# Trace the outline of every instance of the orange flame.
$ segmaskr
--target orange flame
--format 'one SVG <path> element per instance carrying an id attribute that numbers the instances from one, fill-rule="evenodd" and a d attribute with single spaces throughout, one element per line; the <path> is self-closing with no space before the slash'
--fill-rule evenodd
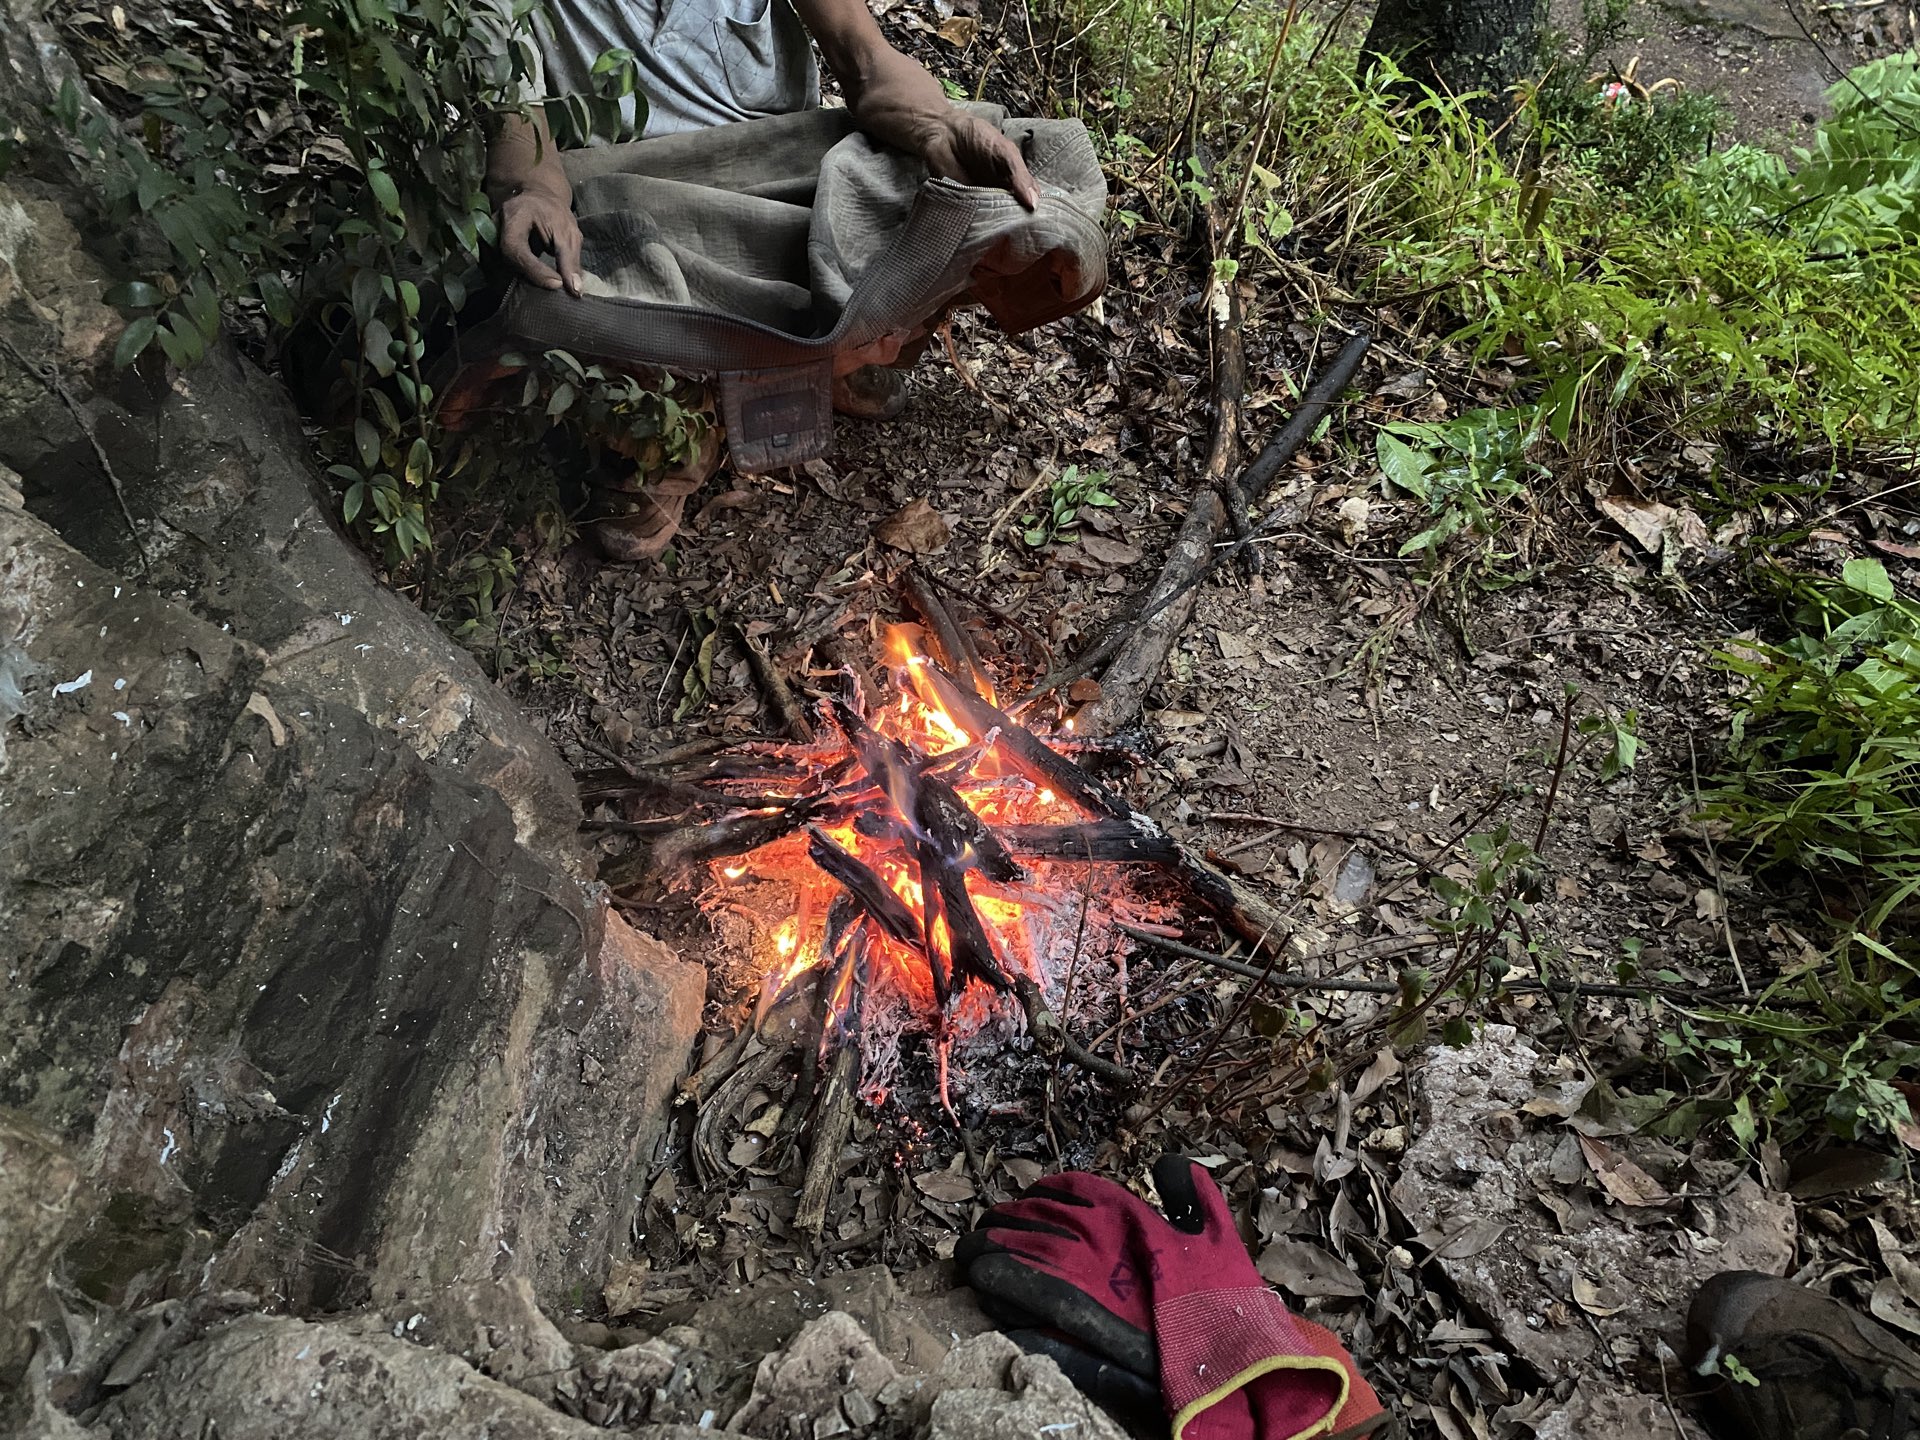
<path id="1" fill-rule="evenodd" d="M 777 882 L 792 892 L 785 918 L 773 929 L 770 972 L 776 994 L 824 961 L 824 918 L 840 887 L 808 858 L 803 834 L 760 847 L 750 857 L 714 868 L 729 881 L 751 873 L 757 881 Z M 971 735 L 940 703 L 905 627 L 892 627 L 885 637 L 886 657 L 905 682 L 898 701 L 878 709 L 868 718 L 875 731 L 931 759 L 955 754 L 988 737 Z M 1003 755 L 996 741 L 969 763 L 942 773 L 962 800 L 982 820 L 992 825 L 1069 823 L 1085 818 L 1048 788 L 1033 786 Z M 997 885 L 971 870 L 964 883 L 1004 971 L 1042 978 L 1028 923 L 1035 904 L 1030 887 Z M 851 819 L 821 827 L 836 844 L 870 868 L 924 926 L 927 905 L 916 864 L 898 834 L 867 834 Z M 891 939 L 868 924 L 869 993 L 886 991 L 906 1001 L 916 1015 L 931 1016 L 936 1008 L 933 984 L 925 958 L 911 945 Z M 888 775 L 875 805 L 900 831 L 911 824 L 911 775 Z M 935 916 L 929 934 L 934 951 L 950 964 L 951 939 L 944 916 Z M 970 991 L 961 1010 L 989 1002 Z M 843 992 L 829 999 L 835 1014 L 847 1003 Z M 822 768 L 838 757 L 826 755 Z"/>

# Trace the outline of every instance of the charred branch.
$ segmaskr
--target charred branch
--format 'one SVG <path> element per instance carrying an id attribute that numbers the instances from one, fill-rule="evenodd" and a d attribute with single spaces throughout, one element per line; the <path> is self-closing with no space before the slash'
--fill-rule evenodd
<path id="1" fill-rule="evenodd" d="M 1146 863 L 1172 867 L 1179 863 L 1178 847 L 1167 836 L 1142 834 L 1129 820 L 1097 820 L 1082 824 L 1020 824 L 1000 826 L 996 832 L 1012 851 L 1031 858 L 1063 862 L 1116 863 Z"/>
<path id="2" fill-rule="evenodd" d="M 746 655 L 751 671 L 780 722 L 782 731 L 793 740 L 808 744 L 813 738 L 813 729 L 779 665 L 760 641 L 748 635 L 744 628 L 736 627 L 736 635 Z"/>
<path id="3" fill-rule="evenodd" d="M 913 822 L 922 836 L 941 853 L 944 860 L 957 869 L 976 868 L 989 879 L 1001 884 L 1014 883 L 1024 874 L 1003 843 L 947 782 L 929 773 L 921 776 L 915 787 Z"/>
<path id="4" fill-rule="evenodd" d="M 909 567 L 902 577 L 900 591 L 925 622 L 930 646 L 936 658 L 953 673 L 966 677 L 976 690 L 989 691 L 978 655 L 963 626 L 934 588 L 915 567 Z"/>
<path id="5" fill-rule="evenodd" d="M 907 906 L 886 884 L 880 875 L 817 828 L 811 828 L 808 839 L 808 853 L 813 862 L 840 884 L 856 904 L 882 931 L 902 943 L 918 948 L 922 945 L 921 927 Z"/>
<path id="6" fill-rule="evenodd" d="M 991 941 L 965 886 L 964 871 L 922 840 L 913 844 L 922 882 L 927 951 L 931 957 L 940 953 L 935 926 L 943 921 L 952 973 L 949 981 L 956 994 L 971 979 L 977 979 L 998 991 L 1007 992 L 1013 988 L 995 953 Z"/>
<path id="7" fill-rule="evenodd" d="M 1020 977 L 1015 988 L 1028 1020 L 1030 1030 L 1044 1046 L 1056 1047 L 1064 1058 L 1114 1085 L 1131 1088 L 1135 1081 L 1132 1073 L 1122 1065 L 1098 1056 L 1068 1035 L 1062 1023 L 1046 1005 L 1038 984 L 1029 978 Z"/>

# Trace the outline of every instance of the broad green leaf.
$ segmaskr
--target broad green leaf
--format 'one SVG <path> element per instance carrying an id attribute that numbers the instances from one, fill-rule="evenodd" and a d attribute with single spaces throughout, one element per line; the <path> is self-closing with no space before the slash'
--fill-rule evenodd
<path id="1" fill-rule="evenodd" d="M 114 365 L 123 368 L 131 364 L 154 339 L 158 330 L 158 320 L 152 316 L 142 316 L 129 323 L 117 343 L 114 354 Z"/>
<path id="2" fill-rule="evenodd" d="M 155 307 L 165 303 L 165 295 L 157 286 L 145 281 L 133 280 L 111 287 L 103 297 L 106 304 L 122 309 L 137 309 Z"/>
<path id="3" fill-rule="evenodd" d="M 384 169 L 371 169 L 367 176 L 368 185 L 381 207 L 390 215 L 396 218 L 403 217 L 403 212 L 397 187 L 391 176 Z"/>
<path id="4" fill-rule="evenodd" d="M 425 484 L 431 470 L 431 451 L 425 438 L 416 438 L 409 450 L 405 468 L 405 480 L 408 485 L 417 488 Z"/>
<path id="5" fill-rule="evenodd" d="M 1423 500 L 1430 499 L 1429 473 L 1432 467 L 1430 458 L 1387 431 L 1383 430 L 1376 435 L 1376 454 L 1383 473 L 1394 486 Z"/>
<path id="6" fill-rule="evenodd" d="M 1897 593 L 1881 561 L 1870 558 L 1856 558 L 1846 562 L 1842 571 L 1842 581 L 1849 588 L 1884 602 L 1893 602 Z"/>

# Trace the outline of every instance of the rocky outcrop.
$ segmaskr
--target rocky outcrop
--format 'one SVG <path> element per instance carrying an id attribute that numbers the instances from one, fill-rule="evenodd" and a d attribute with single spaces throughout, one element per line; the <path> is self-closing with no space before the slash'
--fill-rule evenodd
<path id="1" fill-rule="evenodd" d="M 486 1436 L 496 1440 L 584 1440 L 607 1432 L 562 1415 L 510 1386 L 484 1376 L 454 1356 L 400 1340 L 364 1325 L 313 1325 L 281 1317 L 249 1316 L 230 1323 L 164 1361 L 136 1386 L 107 1404 L 87 1433 L 105 1440 L 193 1440 L 214 1432 L 226 1440 L 282 1440 L 293 1435 L 355 1437 L 359 1440 L 419 1440 L 424 1437 Z"/>
<path id="2" fill-rule="evenodd" d="M 70 1295 L 120 1308 L 229 1290 L 304 1312 L 367 1303 L 410 1307 L 455 1335 L 504 1293 L 555 1308 L 595 1293 L 627 1236 L 643 1169 L 700 1016 L 704 975 L 614 917 L 584 877 L 570 775 L 546 742 L 427 619 L 384 588 L 329 522 L 330 505 L 278 385 L 224 350 L 186 374 L 113 371 L 114 316 L 79 188 L 55 169 L 29 179 L 18 168 L 0 183 L 0 685 L 0 1281 L 7 1304 L 56 1271 Z M 0 115 L 39 116 L 68 65 L 27 0 L 0 0 Z M 26 1218 L 45 1184 L 74 1192 L 73 1214 L 57 1244 Z M 25 1349 L 19 1332 L 0 1330 L 0 1386 L 16 1376 Z M 58 1158 L 26 1184 L 16 1158 L 29 1143 Z"/>

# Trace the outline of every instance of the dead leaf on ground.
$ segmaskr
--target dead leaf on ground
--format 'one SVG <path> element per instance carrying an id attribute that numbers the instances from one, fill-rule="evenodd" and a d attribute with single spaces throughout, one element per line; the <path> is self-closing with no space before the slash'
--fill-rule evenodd
<path id="1" fill-rule="evenodd" d="M 1215 640 L 1223 659 L 1234 660 L 1249 658 L 1254 651 L 1243 637 L 1226 630 L 1215 630 Z"/>
<path id="2" fill-rule="evenodd" d="M 1535 1116 L 1565 1119 L 1578 1112 L 1595 1085 L 1593 1080 L 1584 1078 L 1560 1082 L 1543 1088 L 1521 1106 L 1524 1113 Z"/>
<path id="3" fill-rule="evenodd" d="M 1357 1104 L 1369 1098 L 1402 1069 L 1401 1061 L 1390 1046 L 1379 1051 L 1355 1084 L 1352 1100 Z"/>
<path id="4" fill-rule="evenodd" d="M 950 1171 L 932 1171 L 914 1177 L 914 1186 L 930 1199 L 946 1203 L 963 1203 L 974 1199 L 976 1191 L 972 1181 L 968 1176 L 955 1174 Z"/>
<path id="5" fill-rule="evenodd" d="M 1485 1217 L 1470 1223 L 1459 1231 L 1443 1240 L 1433 1251 L 1433 1258 L 1456 1260 L 1470 1258 L 1483 1252 L 1499 1240 L 1509 1226 L 1506 1220 L 1490 1217 Z"/>
<path id="6" fill-rule="evenodd" d="M 1091 533 L 1081 535 L 1080 548 L 1091 558 L 1105 565 L 1116 567 L 1130 566 L 1139 562 L 1143 557 L 1143 552 L 1136 547 L 1119 540 Z"/>
<path id="7" fill-rule="evenodd" d="M 1580 1134 L 1576 1138 L 1593 1174 L 1610 1197 L 1623 1204 L 1634 1207 L 1656 1206 L 1670 1202 L 1673 1198 L 1661 1184 L 1628 1157 L 1588 1135 Z"/>
<path id="8" fill-rule="evenodd" d="M 649 1279 L 650 1261 L 615 1261 L 603 1290 L 603 1297 L 609 1316 L 617 1318 L 640 1310 Z"/>
<path id="9" fill-rule="evenodd" d="M 1000 1163 L 1019 1190 L 1023 1192 L 1038 1182 L 1044 1172 L 1043 1167 L 1037 1162 L 1025 1159 L 1008 1157 L 1002 1159 Z"/>
<path id="10" fill-rule="evenodd" d="M 1595 500 L 1596 507 L 1603 516 L 1628 534 L 1639 548 L 1649 555 L 1658 555 L 1663 546 L 1668 527 L 1674 520 L 1677 512 L 1670 506 L 1633 497 L 1609 495 Z"/>
<path id="11" fill-rule="evenodd" d="M 1920 1316 L 1906 1301 L 1898 1284 L 1889 1277 L 1876 1283 L 1869 1298 L 1869 1310 L 1874 1317 L 1909 1334 L 1920 1336 Z"/>
<path id="12" fill-rule="evenodd" d="M 1367 1294 L 1365 1284 L 1351 1268 L 1324 1248 L 1310 1242 L 1282 1238 L 1264 1248 L 1256 1264 L 1262 1277 L 1301 1298 L 1338 1296 L 1357 1297 Z"/>
<path id="13" fill-rule="evenodd" d="M 1626 1303 L 1608 1289 L 1589 1280 L 1583 1275 L 1575 1273 L 1571 1285 L 1574 1301 L 1588 1314 L 1602 1318 L 1618 1314 L 1627 1308 Z"/>
<path id="14" fill-rule="evenodd" d="M 1908 1302 L 1920 1304 L 1920 1264 L 1906 1254 L 1900 1242 L 1881 1219 L 1870 1216 L 1869 1224 L 1876 1241 L 1882 1262 L 1887 1266 L 1890 1275 Z"/>
<path id="15" fill-rule="evenodd" d="M 923 496 L 916 499 L 876 525 L 873 532 L 876 539 L 888 546 L 915 554 L 930 554 L 942 550 L 951 538 L 951 527 L 945 518 L 933 508 L 928 498 Z"/>

